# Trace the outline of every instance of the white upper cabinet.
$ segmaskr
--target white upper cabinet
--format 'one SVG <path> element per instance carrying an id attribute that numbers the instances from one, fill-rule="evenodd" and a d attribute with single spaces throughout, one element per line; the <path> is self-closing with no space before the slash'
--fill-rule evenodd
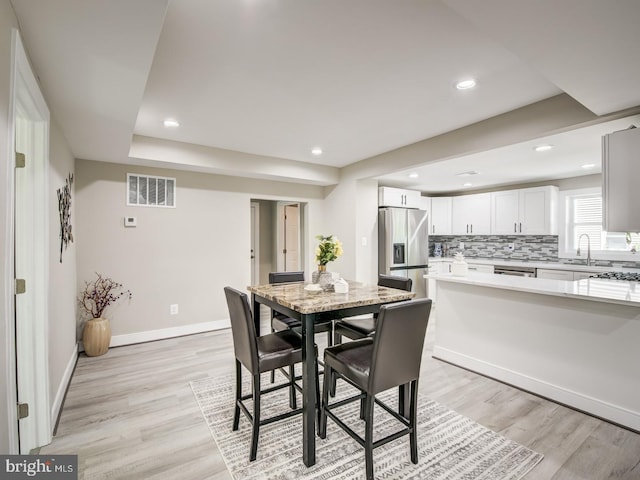
<path id="1" fill-rule="evenodd" d="M 379 192 L 378 205 L 381 207 L 395 207 L 412 208 L 421 209 L 421 191 L 408 190 L 390 187 L 379 187 Z"/>
<path id="2" fill-rule="evenodd" d="M 491 233 L 491 198 L 490 193 L 483 193 L 479 194 L 474 194 L 458 196 L 452 198 L 452 234 L 457 235 L 487 235 Z"/>
<path id="3" fill-rule="evenodd" d="M 640 208 L 638 208 L 638 190 L 637 183 L 640 176 L 640 163 L 639 159 L 640 145 L 640 127 L 611 133 L 603 137 L 603 227 L 608 232 L 640 232 Z"/>
<path id="4" fill-rule="evenodd" d="M 431 197 L 431 205 L 430 228 L 429 233 L 432 235 L 452 235 L 452 197 Z"/>
<path id="5" fill-rule="evenodd" d="M 420 209 L 426 211 L 427 213 L 427 222 L 428 232 L 431 232 L 432 226 L 432 221 L 431 223 L 432 218 L 431 209 L 431 198 L 429 197 L 422 196 L 420 200 Z"/>
<path id="6" fill-rule="evenodd" d="M 534 235 L 557 234 L 557 204 L 558 188 L 553 186 L 545 186 L 525 189 L 491 192 L 491 233 L 497 235 Z"/>

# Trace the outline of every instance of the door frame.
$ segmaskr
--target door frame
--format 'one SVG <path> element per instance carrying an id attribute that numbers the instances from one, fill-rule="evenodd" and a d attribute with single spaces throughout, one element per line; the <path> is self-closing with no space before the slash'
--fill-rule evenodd
<path id="1" fill-rule="evenodd" d="M 49 133 L 50 113 L 33 72 L 17 29 L 12 29 L 12 54 L 9 115 L 7 207 L 6 244 L 4 255 L 5 265 L 12 265 L 6 271 L 4 298 L 7 325 L 6 350 L 7 371 L 6 375 L 10 453 L 28 453 L 31 449 L 50 443 L 52 436 L 49 382 L 48 343 L 49 219 Z M 33 279 L 27 286 L 28 291 L 33 293 L 33 321 L 15 326 L 14 322 L 16 311 L 14 303 L 15 281 L 15 269 L 14 258 L 16 254 L 15 235 L 16 194 L 15 162 L 16 134 L 22 134 L 17 122 L 19 109 L 29 116 L 29 135 L 35 145 L 33 158 L 29 159 L 35 167 L 31 185 L 33 196 L 29 198 L 35 215 L 33 252 L 29 259 Z M 17 404 L 22 398 L 29 402 L 31 422 L 18 429 Z M 18 381 L 21 385 L 20 400 L 18 396 Z M 22 346 L 16 347 L 19 338 Z M 19 362 L 15 355 L 20 355 Z"/>
<path id="2" fill-rule="evenodd" d="M 251 281 L 254 285 L 260 284 L 260 258 L 259 254 L 260 250 L 260 203 L 256 201 L 251 201 L 250 206 L 252 213 L 251 231 L 254 250 L 252 253 L 254 258 L 252 260 L 254 265 L 254 269 Z"/>

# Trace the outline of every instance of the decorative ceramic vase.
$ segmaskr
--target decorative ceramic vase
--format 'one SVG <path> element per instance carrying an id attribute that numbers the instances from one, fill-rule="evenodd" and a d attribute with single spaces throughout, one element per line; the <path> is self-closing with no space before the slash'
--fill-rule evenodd
<path id="1" fill-rule="evenodd" d="M 111 330 L 109 320 L 104 318 L 94 318 L 86 322 L 83 331 L 83 343 L 86 356 L 99 356 L 105 354 L 109 348 L 111 337 Z"/>

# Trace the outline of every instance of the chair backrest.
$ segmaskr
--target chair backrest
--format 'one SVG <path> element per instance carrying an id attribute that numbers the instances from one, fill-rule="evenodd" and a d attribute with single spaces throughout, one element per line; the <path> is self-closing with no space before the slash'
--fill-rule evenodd
<path id="1" fill-rule="evenodd" d="M 380 309 L 376 327 L 376 332 L 369 376 L 369 393 L 374 394 L 419 378 L 424 341 L 431 309 L 432 299 L 423 298 L 414 300 L 383 305 Z"/>
<path id="2" fill-rule="evenodd" d="M 405 277 L 390 275 L 379 274 L 378 279 L 378 285 L 391 288 L 401 289 L 407 291 L 411 291 L 412 287 L 412 279 Z"/>
<path id="3" fill-rule="evenodd" d="M 259 368 L 255 328 L 247 296 L 246 294 L 231 287 L 225 287 L 224 289 L 230 316 L 235 356 L 252 374 L 258 372 Z"/>
<path id="4" fill-rule="evenodd" d="M 304 271 L 292 271 L 290 272 L 269 272 L 269 283 L 272 284 L 277 283 L 281 283 L 300 282 L 304 281 Z"/>

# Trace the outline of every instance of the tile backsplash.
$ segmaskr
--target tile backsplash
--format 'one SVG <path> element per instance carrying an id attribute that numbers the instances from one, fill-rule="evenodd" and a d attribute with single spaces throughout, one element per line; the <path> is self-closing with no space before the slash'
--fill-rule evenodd
<path id="1" fill-rule="evenodd" d="M 452 256 L 459 252 L 463 253 L 466 258 L 489 258 L 530 261 L 555 262 L 570 264 L 585 265 L 585 260 L 558 259 L 558 235 L 538 235 L 516 236 L 492 235 L 430 235 L 429 240 L 429 255 L 433 255 L 435 243 L 442 243 L 443 256 Z M 613 262 L 604 260 L 597 260 L 593 264 L 599 266 L 611 266 Z M 623 262 L 630 267 L 640 268 L 640 261 L 638 262 Z M 513 251 L 508 250 L 509 243 L 515 244 Z M 464 243 L 464 250 L 459 249 L 460 242 Z"/>

